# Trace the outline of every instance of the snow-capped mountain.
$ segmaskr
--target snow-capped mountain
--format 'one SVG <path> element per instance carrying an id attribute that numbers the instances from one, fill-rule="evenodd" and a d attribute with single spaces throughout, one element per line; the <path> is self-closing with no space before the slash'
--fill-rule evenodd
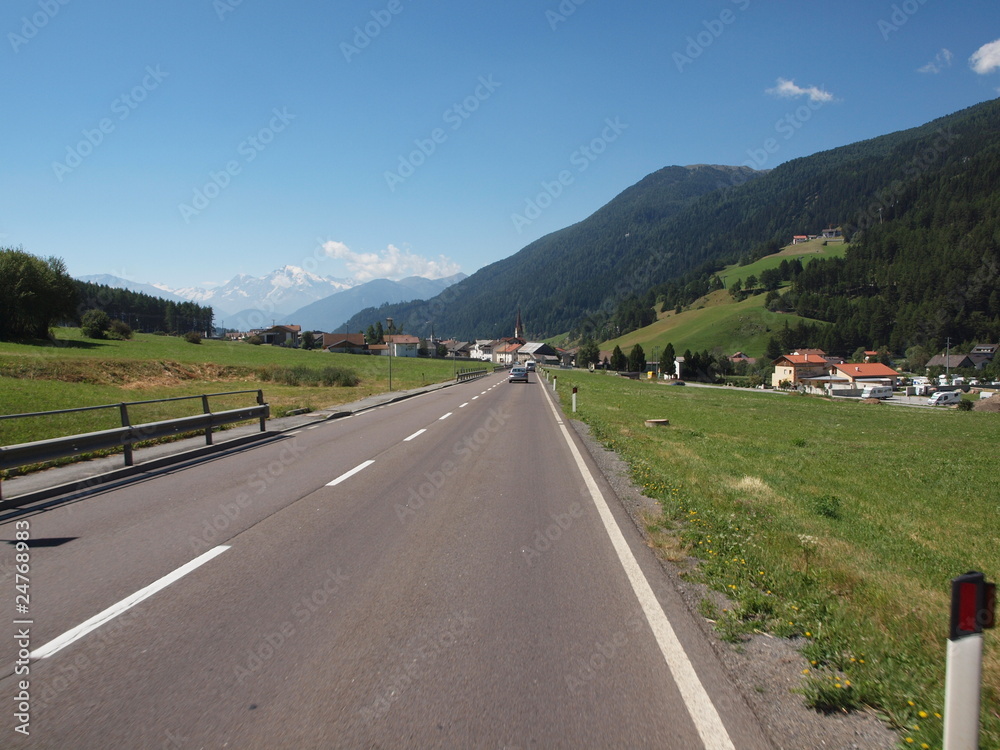
<path id="1" fill-rule="evenodd" d="M 351 280 L 322 276 L 289 264 L 260 278 L 240 273 L 222 286 L 210 289 L 191 287 L 164 290 L 199 304 L 212 306 L 215 311 L 217 321 L 247 310 L 260 310 L 267 318 L 284 316 L 304 306 L 338 292 L 351 288 L 356 285 Z"/>

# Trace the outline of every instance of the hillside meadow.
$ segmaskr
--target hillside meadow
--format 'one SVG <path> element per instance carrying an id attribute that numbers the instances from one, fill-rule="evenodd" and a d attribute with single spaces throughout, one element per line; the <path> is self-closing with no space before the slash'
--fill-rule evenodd
<path id="1" fill-rule="evenodd" d="M 298 409 L 313 410 L 346 403 L 389 390 L 389 363 L 387 357 L 330 353 L 211 340 L 192 345 L 182 338 L 141 334 L 128 341 L 85 339 L 77 328 L 58 328 L 55 342 L 19 343 L 0 342 L 0 414 L 12 414 L 262 388 L 274 417 Z M 0 444 L 4 445 L 119 426 L 117 410 L 103 410 L 27 420 L 0 420 Z M 392 390 L 405 390 L 453 378 L 456 366 L 453 361 L 393 357 L 392 362 Z M 199 399 L 130 408 L 132 423 L 147 422 L 201 412 Z M 255 393 L 211 399 L 213 411 L 255 403 Z M 326 382 L 357 382 L 353 385 L 322 385 Z"/>
<path id="2" fill-rule="evenodd" d="M 803 653 L 801 693 L 808 704 L 826 712 L 873 706 L 899 729 L 905 746 L 940 748 L 950 579 L 969 570 L 981 570 L 991 581 L 1000 577 L 1000 485 L 997 478 L 996 447 L 1000 442 L 1000 419 L 996 414 L 869 404 L 723 388 L 681 387 L 580 371 L 558 370 L 558 391 L 567 405 L 571 387 L 579 387 L 577 415 L 600 441 L 627 460 L 634 480 L 663 510 L 658 517 L 646 519 L 646 530 L 663 555 L 680 563 L 689 577 L 725 594 L 732 605 L 719 607 L 706 598 L 700 609 L 735 644 L 756 631 L 792 639 Z M 987 632 L 982 747 L 1000 747 L 1000 651 L 995 630 Z M 666 428 L 644 428 L 647 418 L 669 418 Z"/>
<path id="3" fill-rule="evenodd" d="M 757 294 L 736 302 L 726 290 L 718 290 L 698 299 L 680 313 L 671 310 L 659 313 L 655 323 L 600 344 L 602 350 L 611 350 L 617 345 L 627 354 L 636 343 L 641 344 L 648 359 L 652 359 L 654 346 L 662 349 L 670 342 L 679 355 L 685 351 L 712 351 L 718 348 L 726 355 L 741 351 L 752 357 L 761 357 L 766 350 L 768 341 L 779 328 L 797 326 L 801 323 L 815 325 L 818 321 L 793 314 L 772 312 L 764 307 L 765 294 Z M 751 275 L 758 277 L 765 270 L 778 268 L 782 261 L 797 258 L 805 265 L 817 258 L 844 257 L 849 246 L 842 242 L 829 243 L 820 239 L 783 247 L 780 252 L 766 256 L 748 265 L 732 264 L 717 273 L 727 289 L 738 280 L 742 282 Z M 790 285 L 785 282 L 782 289 Z"/>

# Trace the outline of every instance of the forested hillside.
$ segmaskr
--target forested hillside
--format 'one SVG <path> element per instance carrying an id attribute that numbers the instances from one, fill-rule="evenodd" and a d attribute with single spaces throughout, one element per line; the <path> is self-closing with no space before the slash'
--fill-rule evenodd
<path id="1" fill-rule="evenodd" d="M 995 99 L 915 128 L 790 161 L 767 173 L 721 167 L 666 168 L 640 181 L 583 222 L 541 239 L 509 258 L 484 268 L 431 302 L 367 310 L 352 319 L 349 328 L 360 329 L 388 314 L 417 334 L 433 319 L 437 331 L 460 337 L 506 335 L 519 304 L 531 336 L 541 337 L 575 329 L 581 335 L 609 329 L 622 333 L 646 322 L 639 313 L 657 303 L 678 304 L 709 291 L 712 274 L 728 263 L 752 260 L 775 251 L 795 234 L 813 234 L 828 226 L 840 226 L 856 246 L 845 260 L 821 263 L 795 288 L 813 295 L 801 299 L 792 294 L 785 301 L 800 313 L 835 322 L 842 339 L 831 344 L 851 348 L 859 340 L 898 347 L 919 339 L 932 343 L 942 336 L 989 338 L 996 313 L 984 291 L 996 286 L 996 191 L 1000 182 L 997 159 L 1000 106 Z M 921 275 L 935 276 L 930 286 L 920 281 Z"/>

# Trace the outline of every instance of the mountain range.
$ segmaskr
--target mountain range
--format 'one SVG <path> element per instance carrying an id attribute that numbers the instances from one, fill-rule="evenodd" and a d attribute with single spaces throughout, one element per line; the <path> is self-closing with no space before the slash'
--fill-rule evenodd
<path id="1" fill-rule="evenodd" d="M 784 162 L 770 170 L 708 165 L 672 166 L 656 171 L 624 191 L 585 220 L 537 240 L 510 257 L 483 268 L 433 299 L 363 310 L 346 324 L 350 330 L 359 330 L 390 315 L 410 332 L 425 336 L 432 320 L 437 334 L 464 339 L 509 335 L 519 307 L 527 334 L 536 340 L 569 332 L 599 331 L 604 326 L 625 333 L 614 317 L 622 305 L 635 304 L 652 307 L 660 297 L 692 300 L 711 274 L 732 262 L 749 262 L 775 251 L 796 235 L 815 234 L 828 227 L 842 226 L 847 237 L 856 240 L 878 234 L 880 224 L 905 219 L 927 225 L 948 215 L 948 185 L 959 186 L 972 214 L 992 211 L 1000 122 L 1000 101 L 992 100 L 913 128 Z M 929 196 L 942 204 L 930 218 L 919 206 Z M 963 259 L 962 269 L 949 269 L 949 277 L 976 274 Z M 853 286 L 850 294 L 876 294 L 878 287 Z M 940 263 L 945 264 L 950 245 L 942 242 Z M 991 244 L 983 248 L 987 258 L 995 249 Z M 919 243 L 919 229 L 907 239 Z"/>
<path id="2" fill-rule="evenodd" d="M 440 279 L 409 277 L 400 280 L 378 279 L 359 284 L 351 280 L 319 275 L 295 266 L 287 265 L 261 277 L 239 274 L 221 286 L 210 289 L 191 287 L 172 289 L 168 287 L 132 281 L 108 274 L 81 276 L 81 281 L 134 291 L 174 302 L 188 301 L 214 308 L 216 326 L 243 330 L 268 326 L 275 322 L 292 323 L 302 326 L 303 330 L 336 331 L 349 318 L 362 308 L 435 296 L 452 284 L 467 277 L 463 273 Z"/>

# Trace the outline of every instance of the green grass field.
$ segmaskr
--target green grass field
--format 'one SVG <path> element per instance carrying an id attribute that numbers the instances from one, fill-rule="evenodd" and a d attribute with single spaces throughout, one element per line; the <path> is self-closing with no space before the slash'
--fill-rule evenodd
<path id="1" fill-rule="evenodd" d="M 804 265 L 818 258 L 825 258 L 844 257 L 849 244 L 841 242 L 832 242 L 824 245 L 824 240 L 818 239 L 784 247 L 780 252 L 761 258 L 754 262 L 745 266 L 733 265 L 728 266 L 718 274 L 727 289 L 737 280 L 743 281 L 752 274 L 759 279 L 762 271 L 780 266 L 781 262 L 797 257 Z"/>
<path id="2" fill-rule="evenodd" d="M 679 314 L 670 311 L 658 314 L 657 322 L 618 338 L 601 343 L 601 350 L 612 350 L 617 344 L 626 355 L 636 343 L 641 344 L 648 359 L 652 357 L 654 347 L 662 347 L 671 342 L 677 352 L 721 349 L 726 355 L 741 351 L 752 357 L 762 356 L 774 331 L 786 325 L 794 328 L 801 322 L 812 324 L 818 322 L 795 315 L 770 312 L 764 308 L 765 295 L 759 294 L 737 302 L 723 289 L 698 299 Z M 816 258 L 843 257 L 848 247 L 843 243 L 823 244 L 822 239 L 785 247 L 778 253 L 764 257 L 746 266 L 730 265 L 718 274 L 728 289 L 736 280 L 742 281 L 751 275 L 759 276 L 763 270 L 778 267 L 782 261 L 797 257 L 805 264 Z"/>
<path id="3" fill-rule="evenodd" d="M 720 290 L 703 297 L 690 309 L 677 314 L 672 312 L 663 313 L 655 323 L 601 344 L 601 349 L 612 350 L 617 344 L 626 355 L 636 343 L 641 344 L 648 360 L 653 358 L 653 346 L 662 348 L 668 343 L 672 343 L 678 355 L 689 349 L 693 351 L 712 350 L 719 346 L 726 355 L 741 351 L 752 357 L 762 356 L 766 349 L 768 339 L 784 325 L 795 327 L 801 322 L 816 323 L 816 321 L 789 314 L 771 312 L 764 308 L 764 295 L 755 295 L 739 302 L 734 301 L 727 291 Z"/>
<path id="4" fill-rule="evenodd" d="M 97 341 L 85 339 L 76 328 L 55 329 L 59 345 L 0 343 L 0 414 L 12 414 L 261 388 L 276 417 L 298 408 L 317 409 L 353 401 L 388 390 L 388 357 L 342 354 L 206 340 L 196 345 L 175 337 L 137 334 L 132 341 Z M 117 410 L 110 410 L 28 420 L 0 420 L 0 446 L 119 426 Z M 452 361 L 394 357 L 392 361 L 393 390 L 404 390 L 451 379 L 457 366 Z M 360 381 L 353 387 L 283 384 L 267 379 L 267 372 L 295 367 L 302 371 L 319 372 L 332 366 L 354 372 Z M 201 412 L 201 401 L 184 401 L 133 408 L 130 413 L 133 424 Z M 211 400 L 213 410 L 256 403 L 253 393 Z M 471 367 L 469 362 L 459 362 L 458 366 Z"/>
<path id="5" fill-rule="evenodd" d="M 1000 421 L 996 414 L 907 408 L 716 388 L 676 387 L 585 372 L 559 370 L 559 393 L 567 404 L 571 387 L 579 387 L 577 417 L 588 423 L 595 436 L 629 462 L 634 480 L 662 506 L 662 517 L 650 519 L 646 530 L 668 558 L 698 560 L 687 574 L 726 594 L 734 604 L 720 611 L 705 600 L 702 614 L 715 621 L 724 638 L 736 642 L 755 630 L 793 639 L 804 655 L 801 690 L 808 705 L 833 711 L 872 705 L 900 729 L 903 746 L 941 748 L 944 679 L 950 578 L 972 569 L 983 571 L 991 581 L 1000 577 L 1000 536 L 996 522 L 1000 492 L 996 476 L 996 446 L 1000 441 Z M 987 632 L 982 747 L 1000 747 L 1000 650 L 995 632 Z M 669 418 L 669 428 L 644 428 L 646 418 Z"/>

